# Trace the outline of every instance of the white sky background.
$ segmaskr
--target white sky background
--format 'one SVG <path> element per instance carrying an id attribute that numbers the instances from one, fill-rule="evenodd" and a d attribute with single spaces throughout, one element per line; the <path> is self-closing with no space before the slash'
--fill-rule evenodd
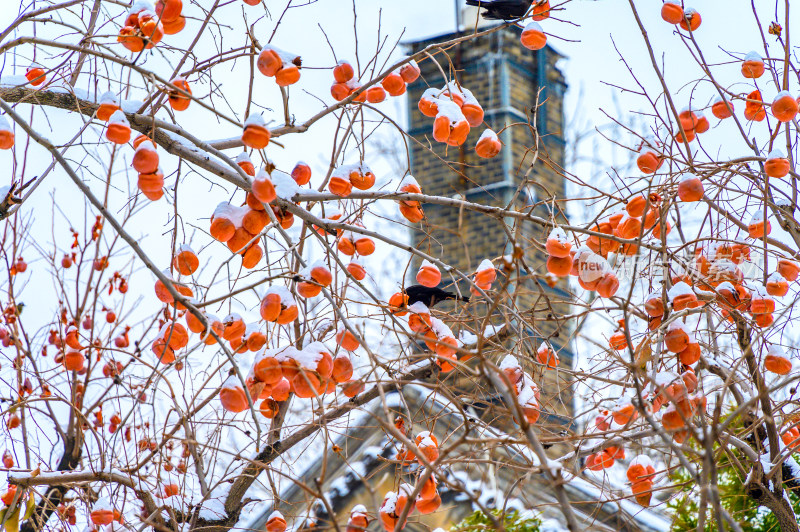
<path id="1" fill-rule="evenodd" d="M 611 123 L 601 109 L 617 120 L 643 130 L 653 121 L 634 112 L 650 108 L 645 98 L 605 85 L 603 81 L 634 90 L 639 90 L 613 46 L 611 36 L 633 72 L 653 96 L 661 92 L 640 32 L 627 2 L 620 0 L 573 0 L 553 18 L 542 23 L 552 45 L 567 58 L 560 64 L 569 85 L 565 106 L 572 129 L 567 137 Z M 300 123 L 320 110 L 323 103 L 301 91 L 309 91 L 327 104 L 333 103 L 328 90 L 333 76 L 328 68 L 335 62 L 317 23 L 325 30 L 339 59 L 355 60 L 351 1 L 347 0 L 320 0 L 313 5 L 288 11 L 272 43 L 303 56 L 305 68 L 299 83 L 291 88 L 292 111 Z M 721 82 L 739 93 L 752 91 L 741 77 L 739 63 L 722 50 L 726 50 L 740 57 L 751 50 L 764 51 L 747 0 L 701 0 L 694 3 L 704 20 L 695 36 Z M 364 62 L 376 49 L 379 8 L 381 12 L 381 27 L 389 45 L 455 30 L 455 7 L 452 0 L 356 0 L 360 57 Z M 660 0 L 636 1 L 660 63 L 664 59 L 666 76 L 678 109 L 688 104 L 693 94 L 696 107 L 708 106 L 716 93 L 708 83 L 691 83 L 703 75 L 672 28 L 660 19 Z M 299 159 L 311 164 L 317 186 L 328 164 L 336 121 L 326 118 L 305 134 L 281 137 L 286 149 L 270 146 L 267 152 L 280 169 L 289 171 Z M 631 155 L 596 137 L 578 147 L 580 162 L 571 169 L 585 180 L 600 178 L 612 164 L 633 183 L 640 175 Z M 187 209 L 177 243 L 192 238 L 190 223 L 206 229 L 213 207 L 230 196 L 191 174 L 179 186 L 179 200 Z M 72 211 L 79 196 L 65 174 L 56 171 L 20 211 L 49 222 L 36 224 L 31 235 L 41 243 L 52 242 L 50 223 L 51 193 L 55 188 L 61 209 Z M 164 267 L 168 266 L 170 238 L 161 235 L 172 228 L 165 199 L 145 206 L 131 229 L 149 254 Z M 232 72 L 226 67 L 216 68 L 214 79 L 239 119 L 243 121 L 248 79 L 248 62 L 239 59 Z M 729 156 L 750 155 L 731 120 L 719 125 L 708 111 L 712 129 L 699 139 L 709 153 Z M 240 130 L 229 124 L 221 124 L 193 104 L 186 112 L 177 114 L 179 124 L 204 140 L 239 136 Z M 388 262 L 389 248 L 378 248 L 371 272 L 392 272 L 391 276 L 371 279 L 388 297 L 400 282 L 404 256 Z M 37 109 L 33 120 L 40 132 L 59 141 L 74 133 L 81 122 L 48 108 L 49 123 Z M 274 82 L 256 73 L 255 103 L 272 108 L 264 117 L 281 122 L 280 96 Z M 243 12 L 251 24 L 263 8 L 234 3 L 221 10 L 218 19 L 240 27 Z M 45 300 L 51 282 L 33 262 L 25 301 Z M 406 169 L 368 151 L 366 162 L 374 167 L 380 184 Z M 150 274 L 143 273 L 131 296 L 142 296 L 148 309 L 157 308 Z M 406 121 L 405 97 L 388 100 L 379 107 L 402 124 Z M 0 28 L 4 28 L 16 16 L 19 3 L 9 0 L 0 3 Z M 38 148 L 31 148 L 28 179 L 50 161 Z M 191 20 L 182 34 L 164 38 L 168 43 L 188 44 L 200 22 Z M 266 42 L 275 21 L 263 20 L 255 25 L 255 34 Z M 82 140 L 102 143 L 97 152 L 103 155 L 106 145 L 98 127 L 91 130 Z M 763 11 L 762 26 L 765 33 L 775 3 L 757 0 Z M 197 54 L 201 59 L 213 54 L 212 36 L 198 44 Z M 69 234 L 61 221 L 56 222 L 55 239 L 67 247 Z M 123 190 L 113 199 L 118 207 L 135 188 L 135 173 L 127 175 L 133 190 Z M 165 175 L 175 171 L 178 161 L 161 153 Z M 144 66 L 158 65 L 165 77 L 172 69 L 154 55 Z M 0 169 L 12 168 L 11 152 L 0 152 Z M 751 134 L 764 139 L 767 121 L 754 125 Z M 13 58 L 6 54 L 1 73 L 6 83 Z M 287 1 L 266 0 L 276 17 Z M 215 243 L 200 259 L 228 252 Z M 202 96 L 209 88 L 190 79 L 195 95 Z M 221 47 L 227 49 L 245 44 L 244 36 L 237 41 L 227 40 Z M 769 102 L 777 91 L 772 87 L 763 90 L 764 99 Z M 196 7 L 184 0 L 184 13 L 191 16 Z M 90 80 L 84 76 L 77 86 L 90 91 Z M 18 74 L 23 74 L 27 62 L 19 58 Z M 798 27 L 800 9 L 797 5 L 792 17 Z M 0 179 L 0 187 L 9 183 L 10 172 Z M 120 7 L 111 12 L 121 19 L 125 10 Z M 74 223 L 82 218 L 82 210 L 72 213 Z M 125 183 L 122 174 L 115 174 L 115 183 Z M 680 212 L 689 216 L 693 208 L 684 206 Z M 22 27 L 19 35 L 30 33 L 30 25 Z M 227 307 L 212 311 L 224 317 Z M 128 147 L 122 150 L 128 159 L 133 153 Z M 37 30 L 44 36 L 49 30 L 43 26 Z M 18 106 L 27 117 L 30 108 Z M 742 104 L 737 102 L 737 114 L 741 116 Z M 36 59 L 51 68 L 43 56 Z M 98 95 L 109 88 L 100 84 Z M 115 33 L 110 24 L 103 31 Z M 799 92 L 795 80 L 791 92 Z M 143 99 L 141 91 L 131 97 Z M 208 244 L 206 236 L 196 240 Z M 393 59 L 403 53 L 396 49 Z M 167 176 L 168 186 L 175 180 Z"/>

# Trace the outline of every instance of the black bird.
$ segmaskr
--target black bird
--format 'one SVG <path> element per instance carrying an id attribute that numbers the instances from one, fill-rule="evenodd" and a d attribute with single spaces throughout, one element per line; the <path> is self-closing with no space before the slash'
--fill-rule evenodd
<path id="1" fill-rule="evenodd" d="M 420 285 L 414 285 L 406 288 L 405 293 L 408 297 L 408 306 L 412 305 L 417 302 L 421 302 L 430 308 L 442 301 L 447 300 L 459 300 L 469 302 L 469 296 L 461 296 L 441 289 L 437 287 L 432 288 Z"/>
<path id="2" fill-rule="evenodd" d="M 533 0 L 466 0 L 467 5 L 486 8 L 482 15 L 484 19 L 510 20 L 519 18 L 525 15 L 530 8 Z"/>

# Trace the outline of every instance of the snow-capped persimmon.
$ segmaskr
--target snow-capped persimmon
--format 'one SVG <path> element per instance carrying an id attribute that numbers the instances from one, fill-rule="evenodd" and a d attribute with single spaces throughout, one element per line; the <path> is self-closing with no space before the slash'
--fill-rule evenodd
<path id="1" fill-rule="evenodd" d="M 764 369 L 773 373 L 780 375 L 787 375 L 792 369 L 793 365 L 791 360 L 781 348 L 777 346 L 771 346 L 767 351 L 766 355 L 764 358 Z"/>
<path id="2" fill-rule="evenodd" d="M 15 136 L 11 127 L 8 121 L 5 116 L 0 116 L 0 149 L 7 150 L 13 147 L 15 140 Z"/>
<path id="3" fill-rule="evenodd" d="M 754 51 L 747 53 L 741 66 L 741 72 L 743 77 L 753 79 L 761 78 L 765 71 L 765 66 L 764 61 L 760 55 Z"/>
<path id="4" fill-rule="evenodd" d="M 155 173 L 159 167 L 159 157 L 152 142 L 141 142 L 136 149 L 131 165 L 139 174 L 148 174 Z"/>
<path id="5" fill-rule="evenodd" d="M 689 285 L 682 281 L 674 284 L 668 293 L 668 298 L 672 304 L 674 310 L 677 311 L 695 307 L 698 300 L 697 296 Z"/>
<path id="6" fill-rule="evenodd" d="M 209 232 L 212 238 L 224 243 L 233 238 L 236 228 L 231 218 L 229 204 L 223 203 L 217 209 L 211 219 L 211 223 Z"/>
<path id="7" fill-rule="evenodd" d="M 470 127 L 479 127 L 483 123 L 484 115 L 484 111 L 475 98 L 469 94 L 469 97 L 461 107 L 461 111 Z"/>
<path id="8" fill-rule="evenodd" d="M 732 102 L 724 99 L 722 97 L 718 96 L 712 105 L 712 114 L 717 118 L 721 120 L 731 117 L 733 114 L 734 107 Z"/>
<path id="9" fill-rule="evenodd" d="M 787 91 L 781 91 L 774 98 L 771 106 L 771 110 L 774 117 L 781 122 L 791 122 L 798 112 L 798 101 Z"/>
<path id="10" fill-rule="evenodd" d="M 769 177 L 776 178 L 783 178 L 790 172 L 790 162 L 781 150 L 776 148 L 769 153 L 764 164 L 764 171 Z"/>
<path id="11" fill-rule="evenodd" d="M 190 246 L 184 244 L 178 248 L 173 259 L 173 266 L 183 275 L 191 275 L 199 268 L 199 259 Z"/>
<path id="12" fill-rule="evenodd" d="M 474 276 L 474 282 L 479 285 L 490 284 L 495 281 L 497 272 L 492 262 L 485 258 L 479 265 Z"/>
<path id="13" fill-rule="evenodd" d="M 275 188 L 270 176 L 264 169 L 261 169 L 252 183 L 252 192 L 257 200 L 265 204 L 271 203 L 277 197 Z"/>
<path id="14" fill-rule="evenodd" d="M 245 391 L 237 377 L 232 375 L 224 382 L 220 390 L 219 395 L 220 401 L 224 409 L 233 413 L 238 413 L 247 409 L 249 405 Z"/>
<path id="15" fill-rule="evenodd" d="M 170 82 L 170 86 L 168 92 L 168 98 L 171 108 L 176 111 L 183 111 L 187 109 L 191 102 L 191 97 L 192 92 L 188 83 L 184 78 L 175 78 Z"/>
<path id="16" fill-rule="evenodd" d="M 349 519 L 346 527 L 345 532 L 366 532 L 369 524 L 369 520 L 366 507 L 362 505 L 355 505 L 351 511 Z"/>
<path id="17" fill-rule="evenodd" d="M 769 295 L 763 293 L 759 294 L 754 291 L 750 303 L 750 312 L 755 315 L 758 314 L 770 314 L 774 312 L 776 307 L 775 302 Z"/>
<path id="18" fill-rule="evenodd" d="M 334 171 L 329 180 L 328 185 L 329 192 L 341 197 L 346 197 L 351 194 L 353 186 L 348 174 L 341 175 Z"/>
<path id="19" fill-rule="evenodd" d="M 429 309 L 422 302 L 417 302 L 408 307 L 410 314 L 408 320 L 409 328 L 414 332 L 420 334 L 426 334 L 432 325 L 432 321 Z"/>
<path id="20" fill-rule="evenodd" d="M 267 532 L 285 532 L 287 527 L 286 521 L 283 515 L 279 511 L 275 511 L 271 513 L 267 520 L 266 527 Z"/>
<path id="21" fill-rule="evenodd" d="M 437 460 L 439 456 L 438 440 L 435 435 L 432 434 L 428 431 L 421 431 L 415 438 L 415 442 L 420 452 L 428 462 L 433 462 Z M 417 458 L 421 465 L 424 465 L 421 459 Z"/>
<path id="22" fill-rule="evenodd" d="M 553 369 L 559 366 L 559 358 L 556 352 L 548 342 L 543 342 L 539 347 L 537 351 L 537 358 L 538 362 L 546 367 L 546 369 Z"/>
<path id="23" fill-rule="evenodd" d="M 558 258 L 563 258 L 570 257 L 570 252 L 572 244 L 568 239 L 566 232 L 561 227 L 554 227 L 551 231 L 547 238 L 545 249 L 550 256 Z"/>
<path id="24" fill-rule="evenodd" d="M 101 95 L 96 115 L 99 120 L 108 121 L 112 114 L 120 109 L 119 99 L 117 97 L 113 92 L 106 92 Z"/>
<path id="25" fill-rule="evenodd" d="M 482 158 L 492 158 L 498 155 L 502 149 L 502 145 L 496 133 L 490 129 L 486 129 L 481 135 L 476 145 L 475 151 L 478 156 Z"/>
<path id="26" fill-rule="evenodd" d="M 763 218 L 763 213 L 760 209 L 752 217 L 748 225 L 748 231 L 749 237 L 754 239 L 763 238 L 771 233 L 771 223 Z"/>
<path id="27" fill-rule="evenodd" d="M 664 0 L 661 10 L 661 15 L 662 19 L 670 24 L 676 25 L 680 23 L 684 20 L 684 12 L 678 0 Z"/>
<path id="28" fill-rule="evenodd" d="M 416 279 L 419 284 L 429 287 L 435 287 L 439 285 L 441 281 L 441 273 L 438 267 L 434 264 L 424 259 L 416 275 Z"/>
<path id="29" fill-rule="evenodd" d="M 699 13 L 694 8 L 688 7 L 684 9 L 684 15 L 683 19 L 679 22 L 680 27 L 685 30 L 695 32 L 700 26 L 702 21 Z"/>
<path id="30" fill-rule="evenodd" d="M 671 322 L 664 336 L 664 346 L 670 351 L 674 353 L 679 353 L 685 350 L 691 342 L 691 339 L 681 322 Z"/>
<path id="31" fill-rule="evenodd" d="M 237 164 L 247 175 L 252 177 L 255 176 L 255 167 L 251 159 L 245 151 L 243 151 L 236 157 L 235 161 Z M 251 208 L 257 208 L 250 205 L 250 201 L 248 201 L 248 206 L 251 206 Z M 263 207 L 260 203 L 257 205 L 263 209 Z"/>
<path id="32" fill-rule="evenodd" d="M 369 190 L 375 183 L 376 178 L 373 172 L 367 167 L 362 165 L 351 169 L 348 174 L 349 179 L 354 188 L 361 190 Z"/>
<path id="33" fill-rule="evenodd" d="M 337 63 L 333 70 L 334 79 L 335 79 L 337 83 L 346 83 L 353 79 L 355 73 L 352 65 L 348 61 L 342 60 Z"/>
<path id="34" fill-rule="evenodd" d="M 106 138 L 110 141 L 116 144 L 126 144 L 130 141 L 131 135 L 131 130 L 130 125 L 125 115 L 122 111 L 116 111 L 111 116 L 106 131 Z"/>
<path id="35" fill-rule="evenodd" d="M 271 135 L 269 129 L 267 129 L 265 120 L 260 114 L 254 113 L 249 116 L 245 122 L 242 137 L 242 141 L 245 146 L 255 149 L 264 149 L 269 143 Z"/>
<path id="36" fill-rule="evenodd" d="M 26 69 L 25 76 L 32 86 L 38 86 L 42 84 L 46 81 L 46 74 L 44 69 L 40 65 L 34 64 Z"/>
<path id="37" fill-rule="evenodd" d="M 222 337 L 226 340 L 230 341 L 236 338 L 240 338 L 245 334 L 246 326 L 241 316 L 234 313 L 226 317 L 223 322 L 224 327 Z"/>
<path id="38" fill-rule="evenodd" d="M 529 50 L 539 50 L 545 47 L 547 43 L 547 37 L 538 22 L 532 21 L 525 26 L 521 35 L 520 40 L 522 45 Z"/>
<path id="39" fill-rule="evenodd" d="M 438 92 L 436 89 L 430 88 L 423 92 L 418 103 L 418 110 L 424 115 L 430 117 L 436 117 L 438 113 L 438 104 L 439 100 L 437 96 Z"/>
<path id="40" fill-rule="evenodd" d="M 641 171 L 646 174 L 651 174 L 656 172 L 663 162 L 663 157 L 654 149 L 645 143 L 641 149 L 637 158 L 637 165 L 640 170 Z"/>

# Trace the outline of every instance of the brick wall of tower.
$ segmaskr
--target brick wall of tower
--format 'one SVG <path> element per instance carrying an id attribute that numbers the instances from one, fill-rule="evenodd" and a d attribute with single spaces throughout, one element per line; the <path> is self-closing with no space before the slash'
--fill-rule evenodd
<path id="1" fill-rule="evenodd" d="M 536 52 L 525 49 L 519 42 L 520 28 L 510 27 L 465 42 L 462 46 L 448 49 L 449 60 L 443 53 L 433 53 L 439 64 L 428 58 L 420 62 L 420 79 L 408 87 L 409 115 L 409 133 L 417 142 L 411 142 L 411 171 L 427 194 L 448 196 L 493 206 L 511 205 L 514 210 L 527 211 L 534 203 L 551 198 L 558 200 L 565 198 L 565 182 L 560 171 L 564 164 L 563 97 L 566 85 L 555 63 L 562 57 L 550 47 Z M 485 258 L 494 259 L 512 251 L 500 221 L 480 213 L 443 206 L 428 204 L 423 206 L 426 216 L 420 230 L 413 232 L 414 244 L 420 249 L 439 257 L 465 272 L 471 272 Z M 538 161 L 531 168 L 536 142 L 529 127 L 511 126 L 499 135 L 504 147 L 499 156 L 488 160 L 479 158 L 473 149 L 485 127 L 472 128 L 465 145 L 451 148 L 432 139 L 433 118 L 423 116 L 416 106 L 422 94 L 429 87 L 442 88 L 446 82 L 441 71 L 473 92 L 485 111 L 485 122 L 497 133 L 508 125 L 535 119 L 540 138 Z M 534 326 L 523 327 L 521 334 L 535 339 L 531 344 L 538 345 L 540 337 L 548 339 L 560 353 L 562 368 L 572 367 L 572 355 L 569 346 L 569 326 L 551 319 L 569 312 L 570 302 L 564 280 L 554 289 L 534 280 L 526 280 L 517 308 L 528 311 Z M 523 364 L 542 386 L 544 411 L 566 418 L 572 413 L 570 383 L 565 372 L 543 371 L 539 365 Z M 533 223 L 506 220 L 519 227 L 525 259 L 535 274 L 544 274 L 546 257 L 542 247 L 549 230 Z M 454 33 L 410 44 L 410 52 L 416 52 L 431 44 L 445 41 L 458 36 Z M 564 424 L 556 419 L 547 427 L 546 421 L 541 424 L 543 432 L 561 430 Z M 547 207 L 537 207 L 533 213 L 546 219 L 552 215 Z M 518 353 L 522 361 L 535 357 L 535 353 Z M 536 111 L 537 98 L 542 106 Z M 450 284 L 446 275 L 442 284 Z M 416 272 L 416 263 L 409 271 Z"/>
<path id="2" fill-rule="evenodd" d="M 554 64 L 560 57 L 551 47 L 534 53 L 519 44 L 519 28 L 500 29 L 486 36 L 467 41 L 464 45 L 448 50 L 452 65 L 442 53 L 434 54 L 439 64 L 429 59 L 420 62 L 422 74 L 419 80 L 408 87 L 409 107 L 409 132 L 419 143 L 411 143 L 411 172 L 421 183 L 426 193 L 458 197 L 493 205 L 506 205 L 513 199 L 518 186 L 525 180 L 532 156 L 530 149 L 536 143 L 528 127 L 511 127 L 500 134 L 505 147 L 499 156 L 489 160 L 480 159 L 473 149 L 484 128 L 473 128 L 465 144 L 460 147 L 449 147 L 432 140 L 432 119 L 421 114 L 416 106 L 420 96 L 429 87 L 441 88 L 445 83 L 442 70 L 451 78 L 455 74 L 460 84 L 471 90 L 484 108 L 486 123 L 497 132 L 512 123 L 527 122 L 538 98 L 543 104 L 535 118 L 541 136 L 539 160 L 528 178 L 541 186 L 528 186 L 535 196 L 520 195 L 513 204 L 518 210 L 551 194 L 558 198 L 564 198 L 564 181 L 557 171 L 563 164 L 563 94 L 565 86 L 562 76 Z M 415 231 L 414 242 L 423 248 L 445 257 L 456 266 L 469 271 L 485 257 L 496 257 L 508 251 L 506 238 L 500 224 L 483 215 L 427 205 L 425 211 L 431 235 Z M 411 44 L 411 51 L 418 51 L 433 42 L 440 42 L 454 36 L 447 35 Z M 533 264 L 542 265 L 545 258 L 530 248 L 530 259 Z M 529 227 L 525 224 L 524 230 L 534 237 Z M 540 85 L 546 88 L 538 95 Z"/>

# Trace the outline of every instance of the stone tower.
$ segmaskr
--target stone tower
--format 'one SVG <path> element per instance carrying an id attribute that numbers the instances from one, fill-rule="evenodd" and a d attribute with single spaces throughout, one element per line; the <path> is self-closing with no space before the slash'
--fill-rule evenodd
<path id="1" fill-rule="evenodd" d="M 565 196 L 565 180 L 561 172 L 564 164 L 564 133 L 563 100 L 566 84 L 556 64 L 562 56 L 549 46 L 539 51 L 530 51 L 520 44 L 521 28 L 508 26 L 448 48 L 447 55 L 437 50 L 431 51 L 432 57 L 420 61 L 421 77 L 408 87 L 408 132 L 416 141 L 409 141 L 410 169 L 425 193 L 526 212 L 545 218 L 563 219 L 560 202 Z M 560 368 L 571 368 L 570 329 L 558 317 L 568 313 L 570 298 L 563 280 L 551 288 L 543 280 L 546 258 L 543 245 L 549 231 L 532 222 L 505 220 L 514 238 L 509 238 L 501 221 L 481 213 L 428 203 L 423 207 L 426 218 L 413 235 L 414 246 L 470 274 L 484 258 L 494 259 L 512 253 L 515 245 L 522 249 L 529 271 L 515 283 L 522 283 L 517 308 L 530 313 L 520 333 L 530 338 L 532 344 L 547 339 L 559 353 Z M 473 93 L 485 111 L 484 122 L 498 134 L 503 146 L 501 153 L 492 159 L 480 159 L 475 152 L 475 146 L 486 125 L 472 129 L 465 144 L 459 147 L 450 147 L 432 140 L 433 118 L 423 116 L 417 105 L 422 94 L 428 88 L 442 89 L 446 82 L 453 79 Z M 567 377 L 560 372 L 548 371 L 542 376 L 543 391 L 552 401 L 544 408 L 553 422 L 552 430 L 569 425 L 572 411 L 572 395 Z M 473 32 L 477 18 L 474 12 L 463 17 L 473 28 L 459 32 L 439 35 L 407 44 L 409 54 L 418 52 L 435 43 L 443 43 Z M 479 21 L 478 31 L 491 30 L 492 26 Z"/>

